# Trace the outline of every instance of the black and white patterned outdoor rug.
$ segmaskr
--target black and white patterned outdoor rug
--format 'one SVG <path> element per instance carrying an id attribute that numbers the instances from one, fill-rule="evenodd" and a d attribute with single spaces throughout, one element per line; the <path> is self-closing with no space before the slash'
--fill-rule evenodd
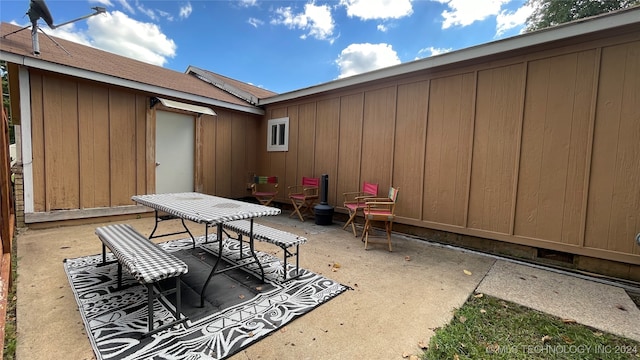
<path id="1" fill-rule="evenodd" d="M 147 331 L 147 289 L 123 271 L 123 289 L 117 290 L 117 264 L 113 263 L 105 266 L 97 266 L 102 260 L 101 254 L 65 260 L 64 267 L 79 307 L 91 343 L 98 359 L 222 359 L 232 355 L 258 341 L 298 317 L 344 292 L 348 287 L 305 269 L 300 269 L 301 277 L 282 283 L 283 268 L 281 259 L 267 253 L 257 252 L 265 272 L 265 283 L 261 282 L 257 265 L 251 264 L 242 270 L 236 269 L 214 276 L 207 289 L 204 308 L 199 307 L 199 292 L 215 261 L 218 247 L 212 234 L 208 243 L 203 244 L 204 236 L 197 239 L 198 246 L 193 250 L 191 239 L 168 241 L 160 245 L 186 262 L 189 267 L 189 273 L 183 276 L 182 293 L 182 311 L 190 320 L 145 338 L 140 336 Z M 154 327 L 173 321 L 174 317 L 170 309 L 174 308 L 175 294 L 154 300 Z M 226 238 L 223 242 L 223 259 L 234 259 L 239 257 L 239 241 Z M 295 267 L 288 264 L 288 277 L 295 275 Z M 108 254 L 107 260 L 113 260 L 112 254 Z M 172 280 L 167 286 L 175 284 Z"/>

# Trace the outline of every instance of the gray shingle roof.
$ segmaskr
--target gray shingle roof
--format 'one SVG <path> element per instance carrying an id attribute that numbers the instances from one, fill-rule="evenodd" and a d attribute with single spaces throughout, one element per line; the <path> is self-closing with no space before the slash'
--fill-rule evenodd
<path id="1" fill-rule="evenodd" d="M 4 37 L 8 34 L 21 28 L 17 26 L 3 22 L 0 27 L 0 59 L 7 60 L 20 58 L 22 63 L 38 64 L 43 68 L 77 76 L 81 76 L 87 72 L 104 75 L 103 79 L 121 79 L 126 80 L 130 87 L 141 89 L 150 86 L 154 88 L 169 89 L 173 95 L 188 94 L 210 99 L 217 100 L 216 104 L 228 104 L 233 108 L 246 107 L 248 111 L 259 109 L 245 100 L 207 82 L 201 80 L 191 74 L 183 73 L 161 67 L 62 39 L 54 38 L 64 49 L 59 47 L 44 35 L 39 34 L 40 56 L 34 56 L 30 28 Z M 226 81 L 241 89 L 258 97 L 271 96 L 275 93 L 235 80 L 224 77 Z"/>

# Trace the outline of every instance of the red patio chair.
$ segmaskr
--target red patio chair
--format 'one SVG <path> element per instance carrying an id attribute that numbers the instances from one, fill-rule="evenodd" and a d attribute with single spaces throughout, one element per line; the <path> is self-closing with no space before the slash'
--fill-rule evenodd
<path id="1" fill-rule="evenodd" d="M 272 201 L 274 200 L 278 193 L 278 176 L 255 176 L 252 185 L 251 183 L 252 194 L 262 205 L 269 206 Z"/>
<path id="2" fill-rule="evenodd" d="M 301 185 L 288 186 L 290 199 L 295 210 L 290 215 L 291 218 L 296 213 L 302 222 L 304 222 L 304 215 L 308 213 L 312 216 L 314 215 L 313 208 L 314 204 L 319 200 L 319 186 L 320 180 L 319 178 L 303 177 Z"/>
<path id="3" fill-rule="evenodd" d="M 363 209 L 367 206 L 365 200 L 368 198 L 373 198 L 377 197 L 378 191 L 378 184 L 364 182 L 362 186 L 362 191 L 356 192 L 349 192 L 343 193 L 344 199 L 344 207 L 348 210 L 349 218 L 343 227 L 344 230 L 349 225 L 351 225 L 354 236 L 357 236 L 355 220 L 358 211 Z"/>
<path id="4" fill-rule="evenodd" d="M 391 238 L 391 233 L 393 222 L 395 218 L 395 209 L 399 188 L 389 187 L 388 198 L 371 198 L 366 200 L 366 205 L 363 211 L 366 220 L 362 236 L 365 243 L 365 251 L 367 248 L 368 242 L 370 235 L 372 223 L 375 221 L 380 221 L 385 223 L 385 229 L 388 246 L 390 252 L 392 251 Z"/>

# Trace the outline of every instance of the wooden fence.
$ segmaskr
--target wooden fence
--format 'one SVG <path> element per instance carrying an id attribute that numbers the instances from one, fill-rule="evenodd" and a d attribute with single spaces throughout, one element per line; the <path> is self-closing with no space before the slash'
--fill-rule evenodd
<path id="1" fill-rule="evenodd" d="M 0 337 L 4 340 L 8 294 L 11 283 L 11 254 L 14 229 L 14 214 L 13 201 L 11 187 L 11 174 L 9 152 L 9 127 L 8 118 L 3 106 L 2 108 L 2 128 L 0 132 L 0 244 L 1 248 L 0 269 Z M 0 350 L 0 359 L 3 358 L 3 346 Z"/>

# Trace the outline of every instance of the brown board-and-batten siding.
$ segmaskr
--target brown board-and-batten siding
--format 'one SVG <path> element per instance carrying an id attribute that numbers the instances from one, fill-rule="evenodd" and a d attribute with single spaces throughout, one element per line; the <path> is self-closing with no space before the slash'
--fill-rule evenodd
<path id="1" fill-rule="evenodd" d="M 611 251 L 640 255 L 640 249 L 630 241 L 622 241 L 622 239 L 632 239 L 640 230 L 640 83 L 640 40 L 606 47 L 601 50 L 598 93 L 595 105 L 595 125 L 593 131 L 590 167 L 589 190 L 586 198 L 587 204 L 584 246 L 592 248 L 604 248 Z"/>
<path id="2" fill-rule="evenodd" d="M 342 192 L 358 190 L 363 181 L 378 182 L 382 196 L 391 185 L 400 187 L 397 222 L 405 224 L 630 264 L 624 276 L 640 280 L 640 252 L 633 239 L 640 227 L 640 80 L 640 35 L 637 31 L 611 33 L 542 46 L 512 54 L 500 54 L 440 69 L 434 68 L 392 78 L 266 105 L 266 119 L 289 117 L 290 125 L 289 152 L 269 153 L 263 143 L 258 143 L 259 171 L 282 177 L 281 186 L 293 185 L 303 176 L 330 175 L 328 202 L 342 212 Z M 286 194 L 280 193 L 279 199 L 286 202 Z M 266 124 L 260 132 L 266 135 Z"/>
<path id="3" fill-rule="evenodd" d="M 34 212 L 26 214 L 27 223 L 58 221 L 144 212 L 149 210 L 135 205 L 131 200 L 132 195 L 155 192 L 155 167 L 156 129 L 155 114 L 157 110 L 171 111 L 160 105 L 150 108 L 150 95 L 108 85 L 32 70 L 30 74 L 31 94 L 31 133 Z M 260 116 L 227 109 L 216 109 L 217 116 L 192 114 L 195 122 L 194 177 L 194 189 L 200 192 L 233 198 L 241 198 L 250 195 L 247 185 L 248 174 L 256 169 L 256 136 Z"/>
<path id="4" fill-rule="evenodd" d="M 32 71 L 30 75 L 32 94 L 31 101 L 32 125 L 34 212 L 90 208 L 111 207 L 131 205 L 130 195 L 147 191 L 146 136 L 146 113 L 148 106 L 148 98 L 112 88 L 97 86 L 87 82 L 79 82 L 69 78 L 48 75 Z"/>
<path id="5" fill-rule="evenodd" d="M 256 160 L 255 156 L 259 116 L 221 109 L 215 109 L 217 116 L 204 115 L 196 119 L 196 180 L 195 191 L 220 196 L 234 198 L 241 198 L 251 195 L 248 185 L 256 168 Z"/>

